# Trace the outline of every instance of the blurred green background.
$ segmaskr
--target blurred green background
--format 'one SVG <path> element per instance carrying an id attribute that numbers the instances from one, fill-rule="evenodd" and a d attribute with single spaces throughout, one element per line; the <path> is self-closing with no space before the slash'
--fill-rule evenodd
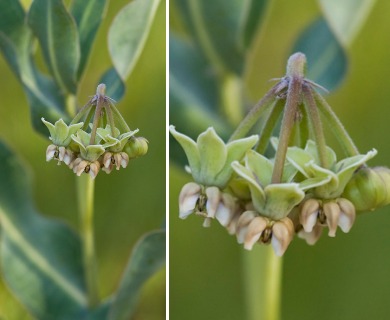
<path id="1" fill-rule="evenodd" d="M 308 246 L 303 240 L 295 239 L 284 256 L 282 297 L 282 319 L 388 319 L 390 312 L 390 206 L 371 213 L 365 213 L 358 217 L 350 233 L 346 235 L 339 230 L 336 238 L 322 237 L 314 247 Z M 244 298 L 243 277 L 241 262 L 244 250 L 216 221 L 209 230 L 202 227 L 202 220 L 192 215 L 185 221 L 178 219 L 178 195 L 182 186 L 191 179 L 182 169 L 171 163 L 170 170 L 170 320 L 215 319 L 245 319 L 246 309 Z M 390 92 L 389 88 L 390 68 L 389 60 L 390 54 L 390 1 L 376 1 L 371 13 L 356 39 L 348 50 L 348 73 L 341 86 L 326 98 L 343 123 L 361 151 L 366 152 L 374 147 L 380 152 L 368 165 L 390 165 Z M 284 75 L 286 61 L 299 34 L 321 14 L 317 1 L 308 0 L 296 1 L 275 0 L 262 32 L 257 33 L 254 45 L 250 53 L 250 67 L 245 74 L 245 83 L 249 97 L 255 102 L 270 88 L 269 79 Z M 175 16 L 177 12 L 170 1 L 171 29 L 177 29 L 179 19 Z M 171 123 L 183 127 L 187 124 Z"/>
<path id="2" fill-rule="evenodd" d="M 127 169 L 107 175 L 103 173 L 99 175 L 96 182 L 95 209 L 95 224 L 101 295 L 105 297 L 115 290 L 135 242 L 146 232 L 164 226 L 165 222 L 165 111 L 165 73 L 165 40 L 166 2 L 161 1 L 144 50 L 132 74 L 126 84 L 126 97 L 117 105 L 131 129 L 140 128 L 139 134 L 149 139 L 149 151 L 146 156 L 131 161 Z M 34 132 L 30 124 L 29 111 L 26 98 L 18 82 L 2 58 L 0 58 L 0 96 L 0 139 L 6 142 L 22 159 L 29 168 L 33 178 L 32 188 L 37 208 L 43 214 L 63 219 L 77 230 L 79 224 L 76 206 L 75 175 L 63 165 L 58 167 L 55 162 L 45 162 L 45 153 L 49 140 Z M 106 17 L 99 30 L 78 98 L 79 105 L 85 104 L 94 93 L 100 77 L 111 65 L 107 47 L 107 31 L 114 17 L 129 1 L 110 1 Z M 165 319 L 165 269 L 161 271 L 149 280 L 142 292 L 140 304 L 134 319 Z M 23 320 L 31 318 L 0 280 L 0 319 Z M 27 4 L 31 1 L 23 1 Z"/>

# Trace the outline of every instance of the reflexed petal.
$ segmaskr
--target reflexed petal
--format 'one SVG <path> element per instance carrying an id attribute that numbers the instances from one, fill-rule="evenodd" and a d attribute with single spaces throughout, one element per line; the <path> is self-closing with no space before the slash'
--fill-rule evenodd
<path id="1" fill-rule="evenodd" d="M 96 161 L 90 164 L 90 169 L 89 173 L 92 179 L 95 179 L 100 169 L 100 165 L 98 161 Z"/>
<path id="2" fill-rule="evenodd" d="M 252 250 L 253 245 L 259 240 L 261 235 L 267 226 L 268 222 L 269 221 L 265 218 L 259 216 L 257 217 L 256 217 L 249 223 L 245 237 L 244 246 L 245 250 Z"/>
<path id="3" fill-rule="evenodd" d="M 108 152 L 106 152 L 103 157 L 103 163 L 104 167 L 108 169 L 111 165 L 112 168 L 112 161 L 111 163 L 112 153 Z"/>
<path id="4" fill-rule="evenodd" d="M 314 229 L 312 228 L 316 225 L 318 213 L 320 208 L 320 205 L 317 199 L 307 199 L 302 206 L 300 215 L 299 216 L 299 220 L 303 227 L 305 231 L 305 232 L 309 233 Z"/>
<path id="5" fill-rule="evenodd" d="M 236 211 L 238 212 L 235 212 L 232 219 L 227 227 L 227 230 L 230 235 L 232 235 L 236 234 L 237 228 L 237 224 L 239 219 L 241 215 L 240 211 Z"/>
<path id="6" fill-rule="evenodd" d="M 336 235 L 337 227 L 339 222 L 340 212 L 340 208 L 338 204 L 334 202 L 326 202 L 323 206 L 323 210 L 325 215 L 327 219 L 327 224 L 329 228 L 328 235 L 328 236 L 333 237 L 337 236 Z"/>
<path id="7" fill-rule="evenodd" d="M 258 214 L 254 211 L 245 211 L 239 218 L 237 222 L 236 233 L 237 238 L 237 242 L 240 244 L 244 243 L 246 234 L 247 233 L 247 229 L 250 223 L 257 215 Z"/>
<path id="8" fill-rule="evenodd" d="M 63 162 L 67 165 L 69 165 L 73 159 L 74 157 L 73 151 L 65 149 L 65 154 L 63 158 Z"/>
<path id="9" fill-rule="evenodd" d="M 236 203 L 234 198 L 229 194 L 225 193 L 221 193 L 221 200 L 215 215 L 215 218 L 219 221 L 222 226 L 227 227 L 231 221 L 236 210 Z"/>
<path id="10" fill-rule="evenodd" d="M 317 242 L 321 235 L 324 227 L 320 225 L 316 225 L 311 232 L 306 232 L 303 230 L 299 231 L 298 233 L 298 237 L 302 239 L 306 240 L 307 244 L 312 245 L 313 245 Z"/>
<path id="11" fill-rule="evenodd" d="M 81 158 L 76 158 L 75 160 L 70 163 L 69 168 L 73 170 L 75 172 L 77 172 L 73 169 L 76 167 L 77 167 L 82 160 Z"/>
<path id="12" fill-rule="evenodd" d="M 55 152 L 56 152 L 58 147 L 55 145 L 50 145 L 47 147 L 46 154 L 46 161 L 49 161 L 53 159 L 54 157 Z"/>
<path id="13" fill-rule="evenodd" d="M 120 163 L 123 168 L 126 168 L 129 162 L 129 156 L 126 154 L 128 153 L 122 152 L 120 154 L 122 158 L 121 163 Z"/>
<path id="14" fill-rule="evenodd" d="M 206 209 L 207 213 L 207 217 L 215 218 L 216 213 L 220 202 L 221 200 L 221 191 L 216 187 L 207 187 L 205 191 L 207 198 Z"/>
<path id="15" fill-rule="evenodd" d="M 289 218 L 285 218 L 281 220 L 276 222 L 275 223 L 272 228 L 272 235 L 271 244 L 277 256 L 282 256 L 286 250 L 293 238 L 295 232 L 293 222 Z"/>
<path id="16" fill-rule="evenodd" d="M 65 147 L 59 147 L 58 149 L 59 153 L 58 156 L 58 160 L 63 161 L 64 157 L 65 157 L 66 151 Z"/>
<path id="17" fill-rule="evenodd" d="M 81 176 L 81 175 L 85 170 L 86 167 L 89 163 L 87 161 L 83 160 L 78 164 L 78 166 L 73 168 L 73 170 L 76 174 L 77 176 Z"/>
<path id="18" fill-rule="evenodd" d="M 114 155 L 116 170 L 119 170 L 121 166 L 121 162 L 122 158 L 120 154 L 121 153 L 115 153 Z"/>
<path id="19" fill-rule="evenodd" d="M 201 187 L 198 184 L 191 182 L 183 186 L 179 196 L 179 216 L 182 220 L 183 219 L 187 218 L 194 210 L 199 197 L 201 191 Z"/>
<path id="20" fill-rule="evenodd" d="M 348 233 L 352 227 L 356 217 L 355 208 L 352 202 L 348 200 L 343 198 L 338 198 L 337 202 L 340 208 L 340 216 L 338 224 L 344 233 Z"/>

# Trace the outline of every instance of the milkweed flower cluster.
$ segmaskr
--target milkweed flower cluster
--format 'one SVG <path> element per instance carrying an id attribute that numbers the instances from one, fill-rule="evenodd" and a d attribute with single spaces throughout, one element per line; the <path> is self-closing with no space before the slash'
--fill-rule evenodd
<path id="1" fill-rule="evenodd" d="M 46 125 L 50 133 L 49 139 L 53 142 L 48 147 L 46 153 L 46 161 L 57 160 L 59 165 L 62 162 L 72 169 L 75 174 L 79 176 L 83 173 L 87 173 L 94 179 L 101 169 L 109 174 L 114 168 L 118 169 L 127 167 L 130 159 L 139 157 L 147 153 L 148 147 L 148 142 L 145 138 L 136 136 L 139 130 L 131 130 L 114 104 L 115 101 L 105 95 L 105 84 L 100 84 L 97 89 L 97 93 L 90 100 L 78 113 L 68 126 L 61 118 L 53 124 L 42 118 L 42 122 Z M 86 121 L 81 121 L 84 117 Z M 92 124 L 90 122 L 93 117 Z"/>
<path id="2" fill-rule="evenodd" d="M 277 83 L 258 104 L 256 108 L 263 108 L 262 112 L 251 112 L 238 127 L 227 144 L 220 138 L 212 127 L 200 134 L 196 141 L 176 130 L 174 126 L 170 126 L 170 132 L 183 148 L 188 160 L 188 171 L 195 180 L 184 185 L 179 196 L 179 217 L 185 219 L 192 214 L 204 217 L 204 227 L 210 227 L 212 220 L 217 220 L 231 235 L 235 235 L 239 244 L 243 244 L 245 249 L 251 250 L 256 243 L 271 244 L 276 254 L 282 256 L 295 236 L 305 239 L 308 244 L 314 245 L 322 234 L 323 229 L 328 229 L 328 236 L 335 237 L 338 226 L 345 233 L 349 232 L 354 223 L 357 212 L 372 210 L 390 203 L 390 170 L 384 167 L 372 168 L 367 167 L 366 162 L 374 157 L 378 152 L 374 149 L 364 154 L 360 154 L 339 120 L 322 97 L 315 89 L 320 87 L 303 76 L 306 60 L 303 54 L 297 53 L 290 58 L 287 68 L 287 75 L 281 79 Z M 285 103 L 279 137 L 270 138 L 264 133 L 273 130 L 262 130 L 261 134 L 246 136 L 249 132 L 248 123 L 255 124 L 266 111 L 274 112 L 277 103 Z M 336 135 L 345 154 L 344 158 L 338 159 L 334 150 L 326 144 L 324 130 L 320 114 L 324 115 Z M 270 142 L 275 151 L 273 156 L 267 157 L 261 147 L 268 144 L 263 141 Z M 299 131 L 298 139 L 293 139 L 292 130 Z M 258 118 L 251 119 L 255 113 Z M 265 119 L 264 128 L 268 125 Z"/>

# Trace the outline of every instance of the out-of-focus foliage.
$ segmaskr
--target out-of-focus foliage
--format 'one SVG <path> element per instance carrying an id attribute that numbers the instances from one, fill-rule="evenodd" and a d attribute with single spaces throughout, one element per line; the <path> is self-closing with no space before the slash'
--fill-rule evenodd
<path id="1" fill-rule="evenodd" d="M 77 91 L 77 99 L 80 105 L 88 101 L 102 75 L 106 72 L 107 93 L 117 99 L 123 98 L 117 106 L 132 128 L 140 127 L 150 143 L 149 153 L 143 161 L 133 160 L 125 173 L 99 177 L 96 188 L 95 222 L 98 253 L 101 296 L 108 297 L 117 289 L 132 247 L 145 232 L 161 228 L 165 215 L 165 134 L 165 122 L 160 120 L 165 117 L 165 5 L 163 0 L 155 11 L 154 21 L 150 25 L 150 34 L 142 45 L 144 48 L 130 76 L 121 80 L 112 67 L 107 45 L 107 33 L 115 15 L 125 6 L 125 2 L 111 2 L 104 19 L 105 1 L 72 1 L 72 10 L 76 21 L 65 18 L 66 22 L 78 29 L 81 51 L 72 56 L 81 55 L 81 64 L 68 75 L 69 69 L 65 70 L 66 63 L 58 64 L 57 57 L 72 53 L 60 51 L 53 54 L 52 40 L 58 40 L 64 35 L 59 32 L 51 38 L 44 37 L 45 33 L 56 31 L 52 28 L 42 29 L 42 25 L 34 27 L 34 32 L 43 43 L 42 49 L 32 40 L 33 34 L 27 27 L 27 22 L 34 26 L 38 23 L 33 15 L 26 20 L 24 10 L 28 10 L 30 4 L 24 1 L 22 9 L 18 1 L 1 0 L 0 45 L 6 59 L 1 59 L 0 68 L 3 79 L 1 90 L 2 101 L 0 107 L 0 137 L 32 172 L 33 196 L 38 212 L 66 220 L 77 230 L 78 226 L 74 179 L 69 171 L 52 163 L 46 164 L 44 155 L 48 141 L 31 128 L 29 105 L 36 127 L 42 125 L 37 121 L 43 116 L 49 119 L 57 119 L 61 116 L 66 118 L 65 95 L 58 94 L 58 83 L 69 84 L 63 86 L 65 92 L 73 92 L 70 79 L 83 80 Z M 135 306 L 133 319 L 165 319 L 165 274 L 163 270 L 147 280 L 140 293 L 139 303 Z M 0 299 L 0 316 L 9 319 L 31 319 L 26 311 L 1 282 Z M 47 6 L 62 6 L 62 1 L 39 1 L 35 3 L 41 13 L 53 12 Z M 50 235 L 38 224 L 31 224 L 32 236 L 37 241 Z M 106 317 L 110 303 L 106 303 L 92 314 L 89 319 L 101 319 Z M 4 221 L 0 221 L 4 229 L 2 247 L 13 244 L 5 239 L 9 231 Z M 35 280 L 36 285 L 30 284 L 31 288 L 43 292 L 37 276 Z M 46 22 L 60 21 L 58 17 L 47 15 Z M 52 59 L 51 67 L 44 68 L 45 59 Z M 27 279 L 34 267 L 29 261 L 30 270 L 25 273 Z M 63 257 L 65 265 L 67 260 L 65 254 L 61 255 L 62 250 L 58 250 L 58 255 Z M 18 79 L 27 95 L 27 101 L 19 85 Z M 4 171 L 0 171 L 0 182 L 4 179 Z M 89 51 L 91 56 L 89 63 L 85 57 Z M 64 278 L 70 281 L 72 276 L 67 273 Z M 45 302 L 41 299 L 36 303 L 44 306 Z M 2 254 L 9 254 L 10 250 L 3 249 Z M 47 76 L 50 72 L 54 76 L 51 81 Z M 45 294 L 54 295 L 53 291 L 47 290 Z M 17 199 L 7 198 L 10 204 Z M 51 224 L 43 216 L 44 224 Z M 13 163 L 3 163 L 2 168 L 9 165 Z M 16 272 L 17 267 L 7 269 Z M 7 265 L 14 260 L 7 259 Z M 92 44 L 96 32 L 96 41 Z M 48 131 L 44 128 L 45 137 Z M 128 88 L 125 95 L 124 87 Z M 101 20 L 101 27 L 97 28 Z M 32 59 L 34 53 L 38 54 Z M 37 226 L 37 231 L 32 226 Z"/>
<path id="2" fill-rule="evenodd" d="M 308 77 L 332 90 L 327 99 L 362 152 L 375 147 L 379 152 L 372 164 L 390 164 L 390 155 L 387 138 L 390 98 L 386 84 L 390 71 L 386 61 L 390 53 L 390 36 L 386 31 L 390 26 L 390 22 L 386 14 L 390 8 L 390 3 L 370 1 L 344 1 L 340 21 L 350 21 L 347 25 L 337 24 L 328 17 L 336 17 L 341 12 L 333 13 L 330 0 L 323 12 L 320 2 L 306 1 L 298 2 L 270 1 L 261 26 L 257 31 L 249 48 L 241 80 L 243 95 L 250 105 L 262 96 L 271 85 L 267 80 L 283 75 L 285 61 L 298 45 L 308 58 Z M 285 256 L 284 263 L 282 298 L 282 319 L 347 319 L 386 318 L 390 310 L 386 297 L 390 295 L 389 284 L 390 257 L 387 252 L 390 236 L 386 229 L 390 226 L 389 208 L 386 207 L 372 214 L 361 215 L 347 237 L 341 234 L 335 239 L 323 238 L 312 248 L 303 241 L 294 241 Z M 216 225 L 209 229 L 201 229 L 201 222 L 195 217 L 188 218 L 185 223 L 178 219 L 178 194 L 181 188 L 191 177 L 172 161 L 170 200 L 171 205 L 170 266 L 173 271 L 170 277 L 170 307 L 171 319 L 244 319 L 246 312 L 241 264 L 242 252 L 235 239 L 226 236 L 226 231 Z M 171 22 L 176 36 L 196 51 L 176 1 L 171 1 Z M 170 123 L 194 137 L 204 129 L 186 119 L 180 119 L 176 116 L 185 110 L 176 111 L 173 103 Z M 215 117 L 219 126 L 224 120 L 224 106 L 220 101 L 217 108 L 214 103 L 213 118 L 205 118 L 204 126 L 213 125 Z M 216 75 L 214 68 L 203 67 L 209 77 Z M 327 77 L 317 77 L 309 72 L 322 73 L 315 70 L 325 72 Z M 340 40 L 339 33 L 343 29 L 348 39 Z M 171 59 L 171 78 L 176 67 Z M 323 36 L 315 35 L 315 28 L 319 28 Z M 170 90 L 171 97 L 176 95 L 172 86 Z M 171 153 L 177 153 L 172 142 Z M 226 30 L 225 37 L 233 33 Z M 216 88 L 222 84 L 218 79 Z M 248 106 L 244 103 L 243 107 L 246 111 Z M 327 36 L 333 43 L 326 41 Z M 196 111 L 185 111 L 190 114 Z"/>

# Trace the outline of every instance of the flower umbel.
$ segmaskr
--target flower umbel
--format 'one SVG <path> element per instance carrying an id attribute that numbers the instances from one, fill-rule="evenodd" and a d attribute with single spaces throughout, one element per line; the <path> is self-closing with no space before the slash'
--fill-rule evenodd
<path id="1" fill-rule="evenodd" d="M 66 164 L 79 176 L 83 173 L 89 173 L 93 179 L 95 178 L 101 167 L 106 173 L 110 173 L 115 166 L 118 171 L 120 167 L 126 168 L 130 158 L 134 158 L 134 154 L 128 155 L 126 146 L 134 144 L 130 141 L 139 130 L 131 131 L 129 127 L 118 110 L 115 105 L 115 101 L 105 95 L 105 84 L 100 84 L 97 88 L 96 94 L 80 110 L 68 126 L 61 118 L 53 125 L 42 118 L 43 123 L 46 125 L 50 132 L 50 139 L 54 143 L 47 148 L 46 155 L 47 161 L 55 159 Z M 102 123 L 107 123 L 103 128 Z M 80 122 L 83 118 L 85 122 Z M 142 155 L 146 153 L 146 149 Z"/>

